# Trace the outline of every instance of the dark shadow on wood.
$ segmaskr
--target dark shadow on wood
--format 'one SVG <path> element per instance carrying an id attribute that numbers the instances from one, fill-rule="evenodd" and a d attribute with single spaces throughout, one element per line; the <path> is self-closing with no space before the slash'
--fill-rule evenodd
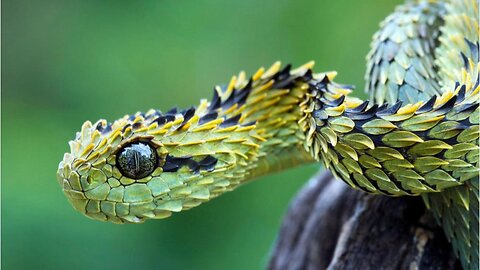
<path id="1" fill-rule="evenodd" d="M 330 172 L 317 174 L 306 184 L 292 202 L 285 217 L 270 259 L 268 269 L 412 269 L 461 269 L 443 232 L 426 209 L 420 197 L 392 197 L 373 195 L 351 189 L 342 181 L 334 179 Z"/>

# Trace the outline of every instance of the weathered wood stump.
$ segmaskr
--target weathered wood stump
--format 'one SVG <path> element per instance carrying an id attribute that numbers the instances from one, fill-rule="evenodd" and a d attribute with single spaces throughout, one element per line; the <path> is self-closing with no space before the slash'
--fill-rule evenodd
<path id="1" fill-rule="evenodd" d="M 301 190 L 291 204 L 283 222 L 269 265 L 269 269 L 435 269 L 462 269 L 442 231 L 425 207 L 420 197 L 392 197 L 367 194 L 350 188 L 342 182 L 333 178 L 329 172 L 316 174 Z"/>

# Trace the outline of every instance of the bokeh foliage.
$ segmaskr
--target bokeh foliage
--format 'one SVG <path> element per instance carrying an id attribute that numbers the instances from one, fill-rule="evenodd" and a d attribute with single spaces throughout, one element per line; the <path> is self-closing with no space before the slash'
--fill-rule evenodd
<path id="1" fill-rule="evenodd" d="M 90 220 L 75 212 L 65 199 L 55 179 L 56 166 L 68 148 L 67 143 L 86 119 L 106 118 L 111 121 L 127 113 L 154 108 L 167 109 L 175 105 L 186 107 L 197 103 L 200 98 L 210 97 L 213 84 L 227 82 L 231 75 L 243 69 L 252 74 L 259 66 L 279 60 L 297 65 L 312 59 L 316 61 L 316 71 L 336 69 L 340 73 L 336 81 L 358 85 L 357 95 L 363 96 L 365 60 L 371 37 L 381 21 L 400 0 L 326 1 L 309 0 L 227 1 L 204 0 L 192 1 L 67 1 L 53 0 L 37 1 L 2 0 L 2 262 L 5 269 L 264 269 L 283 214 L 295 193 L 316 170 L 316 165 L 299 168 L 263 178 L 191 211 L 181 213 L 162 221 L 150 221 L 140 225 L 115 225 Z"/>

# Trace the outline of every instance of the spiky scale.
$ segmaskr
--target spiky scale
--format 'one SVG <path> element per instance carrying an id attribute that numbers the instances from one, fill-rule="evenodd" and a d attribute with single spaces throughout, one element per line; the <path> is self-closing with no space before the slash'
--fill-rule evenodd
<path id="1" fill-rule="evenodd" d="M 444 150 L 447 150 L 452 149 L 452 146 L 442 141 L 438 140 L 431 140 L 420 143 L 419 143 L 412 147 L 408 150 L 408 154 L 416 156 L 432 156 L 437 154 Z"/>
<path id="2" fill-rule="evenodd" d="M 424 141 L 420 137 L 413 133 L 408 131 L 394 131 L 383 136 L 382 138 L 382 142 L 387 145 L 392 147 L 399 148 L 400 148 L 413 145 L 419 142 L 423 142 Z"/>
<path id="3" fill-rule="evenodd" d="M 334 131 L 342 133 L 347 133 L 351 131 L 355 127 L 355 123 L 350 119 L 346 117 L 337 117 L 332 120 L 328 122 L 330 126 Z"/>
<path id="4" fill-rule="evenodd" d="M 349 145 L 355 149 L 361 149 L 359 150 L 368 149 L 374 149 L 374 144 L 372 140 L 367 136 L 363 134 L 359 133 L 350 133 L 352 134 L 348 134 L 343 137 L 345 143 Z"/>
<path id="5" fill-rule="evenodd" d="M 404 159 L 398 160 L 399 159 L 395 160 L 388 160 L 382 163 L 382 167 L 388 171 L 390 172 L 394 172 L 407 169 L 411 169 L 415 167 L 408 161 Z"/>
<path id="6" fill-rule="evenodd" d="M 443 159 L 442 159 L 435 157 L 429 156 L 425 156 L 427 157 L 419 157 L 415 159 L 414 166 L 415 170 L 419 171 L 421 173 L 426 173 L 431 171 L 442 166 L 449 165 L 449 162 Z"/>
<path id="7" fill-rule="evenodd" d="M 368 151 L 368 154 L 372 156 L 381 162 L 388 160 L 403 160 L 404 158 L 402 154 L 393 148 L 385 147 L 380 146 Z"/>
<path id="8" fill-rule="evenodd" d="M 472 126 L 469 128 L 464 130 L 458 135 L 457 140 L 459 142 L 470 142 L 478 139 L 480 135 L 480 126 L 476 125 L 477 126 Z"/>
<path id="9" fill-rule="evenodd" d="M 441 123 L 440 123 L 432 128 L 428 131 L 428 135 L 432 138 L 445 140 L 457 136 L 462 130 L 464 126 L 459 123 L 460 122 L 452 121 L 446 121 Z"/>
<path id="10" fill-rule="evenodd" d="M 337 144 L 334 149 L 342 156 L 345 158 L 347 158 L 349 157 L 356 161 L 358 161 L 358 155 L 356 151 L 351 147 L 346 144 L 342 143 L 337 143 Z"/>
<path id="11" fill-rule="evenodd" d="M 445 151 L 444 156 L 449 159 L 460 158 L 464 157 L 467 153 L 471 151 L 473 152 L 474 151 L 478 152 L 479 151 L 479 147 L 471 143 L 457 143 L 459 144 L 452 145 L 452 148 Z"/>
<path id="12" fill-rule="evenodd" d="M 364 131 L 369 134 L 375 135 L 379 135 L 384 134 L 398 127 L 396 126 L 389 121 L 379 118 L 367 122 L 361 126 Z"/>
<path id="13" fill-rule="evenodd" d="M 426 182 L 431 185 L 436 186 L 439 188 L 444 188 L 453 186 L 460 185 L 453 177 L 443 170 L 439 169 L 438 169 L 428 173 L 424 176 Z"/>
<path id="14" fill-rule="evenodd" d="M 365 168 L 380 168 L 382 167 L 378 161 L 374 158 L 372 156 L 366 155 L 364 154 L 359 157 L 359 161 L 361 165 Z"/>
<path id="15" fill-rule="evenodd" d="M 434 116 L 426 114 L 424 115 L 420 115 L 414 116 L 411 118 L 403 122 L 401 127 L 406 130 L 411 131 L 425 131 L 430 129 L 435 126 L 438 122 L 444 118 L 443 114 L 439 116 Z"/>

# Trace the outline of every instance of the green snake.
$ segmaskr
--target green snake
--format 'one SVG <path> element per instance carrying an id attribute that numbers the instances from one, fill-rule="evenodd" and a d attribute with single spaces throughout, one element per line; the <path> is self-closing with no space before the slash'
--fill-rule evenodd
<path id="1" fill-rule="evenodd" d="M 215 87 L 211 101 L 201 100 L 198 106 L 183 110 L 173 109 L 165 113 L 155 110 L 128 115 L 111 123 L 101 119 L 93 124 L 87 120 L 70 144 L 70 150 L 59 164 L 57 178 L 72 206 L 90 218 L 117 223 L 138 223 L 150 219 L 165 218 L 176 212 L 193 208 L 262 175 L 303 164 L 320 161 L 337 177 L 352 187 L 371 193 L 393 196 L 420 195 L 441 225 L 465 269 L 478 269 L 479 149 L 479 39 L 478 0 L 411 2 L 399 7 L 382 22 L 380 30 L 374 35 L 371 51 L 367 58 L 366 86 L 371 102 L 350 97 L 353 87 L 333 82 L 336 72 L 314 73 L 312 61 L 296 69 L 276 63 L 267 69 L 261 68 L 249 78 L 242 71 L 227 84 Z"/>

